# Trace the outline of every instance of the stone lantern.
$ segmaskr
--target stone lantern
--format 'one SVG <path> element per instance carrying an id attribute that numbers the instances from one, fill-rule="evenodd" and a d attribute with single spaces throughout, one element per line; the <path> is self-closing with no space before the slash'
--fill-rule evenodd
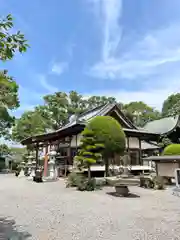
<path id="1" fill-rule="evenodd" d="M 36 163 L 36 162 L 34 158 L 34 157 L 30 159 L 34 159 L 33 160 L 31 163 L 31 172 L 29 178 L 29 179 L 33 179 L 35 177 Z"/>
<path id="2" fill-rule="evenodd" d="M 20 164 L 20 170 L 21 168 L 19 175 L 19 177 L 24 177 L 26 175 L 24 174 L 25 162 L 23 160 Z"/>
<path id="3" fill-rule="evenodd" d="M 30 176 L 32 169 L 32 161 L 34 157 L 32 155 L 28 155 L 30 156 L 27 156 L 28 162 L 27 161 L 28 171 L 28 176 Z"/>
<path id="4" fill-rule="evenodd" d="M 54 179 L 58 178 L 57 177 L 55 166 L 56 157 L 57 153 L 54 149 L 52 149 L 49 154 L 49 160 L 48 164 L 49 172 L 49 178 Z"/>

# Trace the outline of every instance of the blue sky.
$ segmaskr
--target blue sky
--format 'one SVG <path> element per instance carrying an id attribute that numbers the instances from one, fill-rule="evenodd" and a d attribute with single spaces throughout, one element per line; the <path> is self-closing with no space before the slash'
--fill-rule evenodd
<path id="1" fill-rule="evenodd" d="M 23 56 L 17 55 L 14 60 L 4 64 L 1 63 L 1 68 L 5 68 L 9 70 L 9 74 L 13 76 L 20 86 L 19 92 L 20 96 L 21 106 L 15 113 L 18 117 L 23 111 L 31 109 L 36 105 L 43 103 L 42 96 L 57 91 L 66 91 L 75 90 L 86 96 L 97 95 L 115 96 L 119 101 L 124 102 L 137 101 L 141 100 L 156 108 L 160 109 L 163 101 L 169 94 L 178 92 L 180 89 L 180 0 L 174 0 L 86 0 L 53 0 L 49 1 L 41 0 L 32 1 L 12 0 L 0 0 L 1 8 L 1 14 L 4 15 L 11 13 L 15 19 L 15 29 L 22 31 L 28 40 L 31 47 Z"/>

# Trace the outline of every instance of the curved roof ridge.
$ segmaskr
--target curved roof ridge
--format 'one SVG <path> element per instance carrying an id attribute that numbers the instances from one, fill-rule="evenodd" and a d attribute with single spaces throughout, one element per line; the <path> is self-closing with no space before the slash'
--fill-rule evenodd
<path id="1" fill-rule="evenodd" d="M 178 124 L 179 120 L 179 116 L 177 115 L 173 117 L 160 118 L 162 119 L 155 120 L 148 123 L 143 127 L 143 129 L 154 133 L 165 134 L 169 133 L 175 129 L 173 128 L 176 128 Z"/>

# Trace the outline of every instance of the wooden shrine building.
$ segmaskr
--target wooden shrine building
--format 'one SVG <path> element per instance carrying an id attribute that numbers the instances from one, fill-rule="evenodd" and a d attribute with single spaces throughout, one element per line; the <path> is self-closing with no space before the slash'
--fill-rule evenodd
<path id="1" fill-rule="evenodd" d="M 69 166 L 73 166 L 73 159 L 77 152 L 81 137 L 81 133 L 85 126 L 88 121 L 97 116 L 111 116 L 117 120 L 121 125 L 125 133 L 126 137 L 126 148 L 130 156 L 131 160 L 131 165 L 142 165 L 142 152 L 148 150 L 153 151 L 159 148 L 154 142 L 157 142 L 159 138 L 159 133 L 151 132 L 145 129 L 140 129 L 135 126 L 123 113 L 117 104 L 105 104 L 107 105 L 100 106 L 86 112 L 78 116 L 73 116 L 69 119 L 69 123 L 64 126 L 58 130 L 53 132 L 35 136 L 30 137 L 22 141 L 22 145 L 30 145 L 34 144 L 36 147 L 36 159 L 38 159 L 38 151 L 39 147 L 43 147 L 45 156 L 49 152 L 51 147 L 54 146 L 58 154 L 57 157 L 57 164 L 61 165 L 64 164 Z"/>

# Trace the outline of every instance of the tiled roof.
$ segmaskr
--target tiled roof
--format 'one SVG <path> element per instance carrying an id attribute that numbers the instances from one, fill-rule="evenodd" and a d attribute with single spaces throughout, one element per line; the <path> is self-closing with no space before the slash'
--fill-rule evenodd
<path id="1" fill-rule="evenodd" d="M 165 134 L 171 132 L 177 125 L 179 120 L 179 116 L 175 116 L 177 117 L 168 117 L 153 121 L 150 122 L 145 125 L 143 129 L 149 132 L 154 133 Z"/>
<path id="2" fill-rule="evenodd" d="M 116 104 L 105 104 L 107 105 L 102 105 L 91 110 L 85 112 L 79 115 L 78 117 L 61 128 L 57 130 L 57 132 L 62 130 L 73 126 L 79 123 L 79 124 L 83 123 L 82 124 L 89 121 L 90 120 L 94 117 L 99 116 L 103 116 L 111 110 Z"/>

